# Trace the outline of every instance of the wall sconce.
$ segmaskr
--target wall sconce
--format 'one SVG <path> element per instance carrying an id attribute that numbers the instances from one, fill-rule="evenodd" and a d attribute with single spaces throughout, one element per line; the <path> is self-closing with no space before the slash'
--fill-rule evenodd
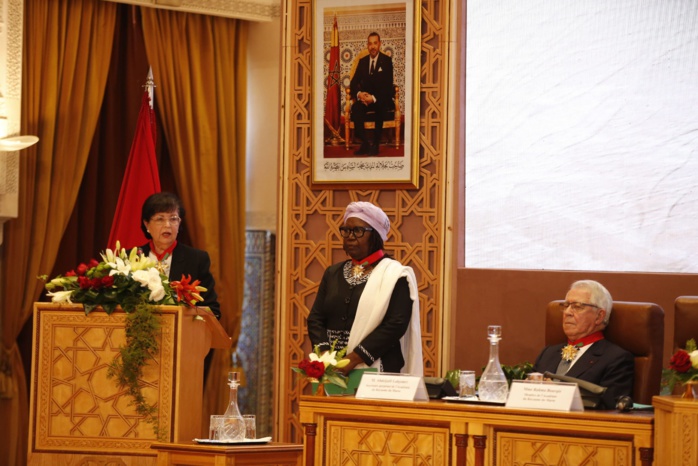
<path id="1" fill-rule="evenodd" d="M 24 149 L 36 144 L 39 140 L 38 136 L 28 135 L 22 136 L 16 136 L 4 138 L 0 139 L 0 151 L 16 151 Z"/>

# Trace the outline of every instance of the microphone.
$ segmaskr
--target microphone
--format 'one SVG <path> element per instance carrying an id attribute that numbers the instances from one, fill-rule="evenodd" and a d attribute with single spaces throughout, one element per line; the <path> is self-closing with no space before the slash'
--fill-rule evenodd
<path id="1" fill-rule="evenodd" d="M 572 377 L 559 374 L 555 374 L 547 371 L 544 373 L 544 377 L 552 379 L 556 379 L 565 382 L 572 383 L 576 383 L 579 387 L 581 389 L 585 390 L 591 394 L 600 396 L 604 394 L 608 387 L 603 387 L 588 381 Z"/>
<path id="2" fill-rule="evenodd" d="M 570 383 L 575 383 L 578 385 L 584 408 L 597 409 L 602 405 L 601 397 L 606 392 L 607 388 L 585 380 L 559 374 L 554 374 L 547 371 L 543 374 L 545 378 L 554 379 Z"/>
<path id="3" fill-rule="evenodd" d="M 618 398 L 616 405 L 616 409 L 622 412 L 627 412 L 632 410 L 634 405 L 633 399 L 627 395 L 623 395 Z"/>

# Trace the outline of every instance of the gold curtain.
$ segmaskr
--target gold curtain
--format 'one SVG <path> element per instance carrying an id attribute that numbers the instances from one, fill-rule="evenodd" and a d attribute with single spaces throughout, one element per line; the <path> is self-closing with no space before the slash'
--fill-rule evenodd
<path id="1" fill-rule="evenodd" d="M 209 252 L 222 312 L 221 324 L 236 343 L 239 334 L 243 299 L 245 224 L 245 196 L 246 28 L 244 21 L 146 8 L 142 10 L 143 30 L 147 56 L 153 69 L 154 79 L 158 85 L 156 103 L 159 109 L 175 175 L 177 189 L 187 210 L 187 223 L 193 245 Z M 230 367 L 230 351 L 215 351 L 204 395 L 204 420 L 212 413 L 223 413 L 227 399 L 226 374 Z"/>
<path id="2" fill-rule="evenodd" d="M 105 88 L 112 45 L 115 16 L 115 4 L 90 0 L 35 0 L 25 3 L 25 18 L 23 60 L 22 134 L 37 134 L 41 141 L 20 155 L 19 206 L 18 218 L 8 222 L 5 227 L 1 306 L 3 357 L 8 359 L 11 366 L 11 397 L 0 400 L 1 437 L 0 457 L 8 460 L 9 465 L 26 465 L 28 426 L 28 405 L 24 371 L 16 343 L 16 338 L 27 319 L 31 317 L 34 303 L 40 295 L 43 285 L 36 276 L 51 272 L 62 235 L 72 211 L 88 155 Z"/>

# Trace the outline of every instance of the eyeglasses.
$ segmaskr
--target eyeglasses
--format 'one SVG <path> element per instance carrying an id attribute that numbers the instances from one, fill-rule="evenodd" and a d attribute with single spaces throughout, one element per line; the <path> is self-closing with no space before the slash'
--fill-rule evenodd
<path id="1" fill-rule="evenodd" d="M 163 225 L 168 222 L 171 224 L 176 225 L 180 223 L 181 222 L 181 218 L 180 217 L 175 215 L 167 217 L 168 216 L 159 215 L 159 216 L 151 218 L 151 222 L 154 222 L 159 225 Z"/>
<path id="2" fill-rule="evenodd" d="M 586 307 L 590 307 L 600 309 L 600 307 L 590 303 L 574 302 L 569 302 L 565 301 L 560 303 L 559 304 L 561 311 L 565 311 L 569 306 L 574 313 L 579 313 L 583 311 Z"/>
<path id="3" fill-rule="evenodd" d="M 340 235 L 344 238 L 349 238 L 352 233 L 356 239 L 360 238 L 364 236 L 365 232 L 370 231 L 374 231 L 374 229 L 370 227 L 362 227 L 358 226 L 353 228 L 347 227 L 340 227 L 339 229 Z"/>

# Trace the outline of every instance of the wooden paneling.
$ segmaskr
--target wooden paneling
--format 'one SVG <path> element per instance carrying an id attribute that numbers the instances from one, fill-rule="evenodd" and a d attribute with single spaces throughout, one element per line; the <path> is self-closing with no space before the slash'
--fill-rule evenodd
<path id="1" fill-rule="evenodd" d="M 419 162 L 419 189 L 392 189 L 379 185 L 370 188 L 349 189 L 340 185 L 333 189 L 312 189 L 310 185 L 312 142 L 312 49 L 313 6 L 311 1 L 285 1 L 282 95 L 282 185 L 280 202 L 277 255 L 279 264 L 277 295 L 277 354 L 279 379 L 276 384 L 276 407 L 279 440 L 295 442 L 300 440 L 302 432 L 297 413 L 299 396 L 308 388 L 290 372 L 310 351 L 305 321 L 313 302 L 324 268 L 346 258 L 338 231 L 346 205 L 352 201 L 368 201 L 380 205 L 393 222 L 385 249 L 397 259 L 413 268 L 418 280 L 425 375 L 442 375 L 442 351 L 443 316 L 448 303 L 444 303 L 444 290 L 449 260 L 446 256 L 446 202 L 448 183 L 446 167 L 449 124 L 447 112 L 452 110 L 447 103 L 451 88 L 448 59 L 452 35 L 450 19 L 456 8 L 456 3 L 445 1 L 419 1 L 415 62 L 419 68 L 418 95 L 414 95 L 412 113 L 420 128 L 416 133 Z"/>
<path id="2" fill-rule="evenodd" d="M 675 396 L 660 396 L 653 399 L 655 410 L 656 447 L 655 451 L 656 457 L 662 459 L 660 464 L 664 466 L 692 466 L 698 464 L 698 399 L 685 399 Z"/>
<path id="3" fill-rule="evenodd" d="M 108 367 L 125 342 L 125 315 L 120 309 L 109 315 L 98 309 L 86 315 L 82 306 L 36 303 L 34 314 L 34 344 L 30 398 L 29 464 L 113 464 L 135 465 L 154 464 L 155 452 L 149 448 L 158 439 L 152 425 L 144 422 L 144 417 L 135 412 L 131 397 L 107 375 Z M 159 426 L 166 441 L 190 440 L 201 435 L 203 359 L 211 346 L 212 337 L 206 320 L 195 318 L 196 310 L 163 305 L 159 310 L 161 314 L 160 350 L 144 369 L 140 383 L 148 403 L 157 405 Z"/>
<path id="4" fill-rule="evenodd" d="M 301 422 L 315 430 L 315 443 L 305 442 L 306 465 L 344 464 L 361 465 L 395 464 L 446 465 L 498 465 L 555 464 L 576 465 L 589 464 L 612 465 L 649 465 L 652 461 L 653 435 L 653 416 L 651 412 L 620 413 L 616 412 L 560 412 L 524 410 L 437 401 L 423 402 L 395 402 L 382 400 L 359 400 L 347 397 L 341 398 L 303 397 L 300 403 Z"/>

